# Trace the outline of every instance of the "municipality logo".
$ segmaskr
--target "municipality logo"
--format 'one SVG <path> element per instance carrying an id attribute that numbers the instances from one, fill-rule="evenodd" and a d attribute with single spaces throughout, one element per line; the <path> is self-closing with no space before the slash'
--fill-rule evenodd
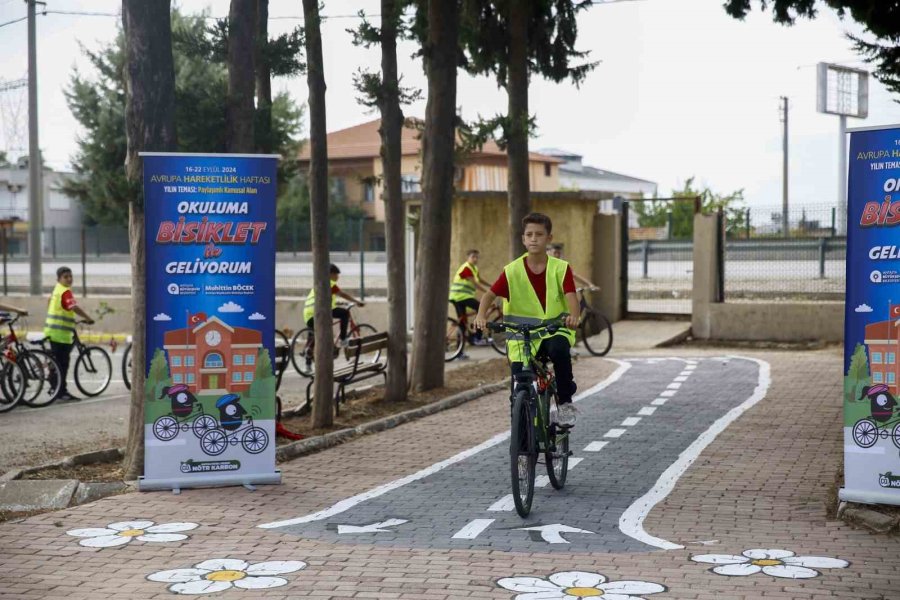
<path id="1" fill-rule="evenodd" d="M 882 275 L 881 271 L 877 270 L 873 270 L 870 275 L 870 281 L 873 283 L 881 283 L 882 281 Z"/>
<path id="2" fill-rule="evenodd" d="M 879 485 L 884 488 L 900 488 L 900 476 L 895 476 L 890 472 L 879 475 Z"/>
<path id="3" fill-rule="evenodd" d="M 180 290 L 179 289 L 179 285 L 176 283 L 171 283 L 167 286 L 167 290 L 169 294 L 174 295 L 178 295 Z"/>

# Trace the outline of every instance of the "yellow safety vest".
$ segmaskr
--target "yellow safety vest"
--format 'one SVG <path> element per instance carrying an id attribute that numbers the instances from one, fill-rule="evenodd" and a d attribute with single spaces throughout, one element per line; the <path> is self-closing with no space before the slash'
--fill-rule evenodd
<path id="1" fill-rule="evenodd" d="M 457 270 L 450 288 L 449 300 L 452 302 L 458 302 L 476 297 L 476 287 L 474 281 L 479 281 L 478 268 L 465 261 Z M 460 274 L 467 268 L 471 270 L 475 280 L 463 279 Z"/>
<path id="2" fill-rule="evenodd" d="M 546 320 L 556 319 L 563 313 L 568 313 L 568 308 L 563 290 L 563 281 L 569 264 L 565 261 L 548 256 L 548 263 L 545 271 L 546 291 L 545 308 L 543 308 L 530 282 L 525 266 L 525 254 L 507 265 L 504 270 L 508 285 L 509 297 L 503 304 L 504 321 L 522 324 L 538 324 Z M 507 349 L 510 362 L 524 362 L 524 343 L 521 336 L 507 332 Z M 536 353 L 542 340 L 551 336 L 545 329 L 532 339 L 532 356 Z M 575 331 L 562 327 L 554 334 L 566 337 L 572 346 L 575 342 Z"/>
<path id="3" fill-rule="evenodd" d="M 315 291 L 313 287 L 309 292 L 304 305 L 303 318 L 304 322 L 307 322 L 314 317 L 315 307 Z M 333 293 L 331 294 L 332 306 L 333 310 L 337 304 L 337 296 Z M 331 280 L 330 285 L 332 288 L 335 284 L 335 281 Z"/>
<path id="4" fill-rule="evenodd" d="M 43 332 L 45 336 L 54 342 L 68 344 L 72 344 L 74 340 L 75 324 L 76 320 L 74 311 L 70 310 L 65 310 L 62 305 L 62 295 L 70 289 L 58 282 L 53 290 L 48 307 L 47 315 Z"/>

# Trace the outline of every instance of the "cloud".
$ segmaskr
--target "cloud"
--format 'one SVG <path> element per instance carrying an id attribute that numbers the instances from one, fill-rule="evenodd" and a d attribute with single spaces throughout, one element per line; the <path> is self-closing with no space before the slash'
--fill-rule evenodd
<path id="1" fill-rule="evenodd" d="M 248 317 L 248 320 L 266 320 L 265 316 L 258 312 L 254 312 L 253 314 Z"/>
<path id="2" fill-rule="evenodd" d="M 858 313 L 869 313 L 873 312 L 873 309 L 869 306 L 864 303 L 856 307 L 855 312 Z"/>
<path id="3" fill-rule="evenodd" d="M 172 320 L 170 316 L 164 313 L 160 313 L 153 317 L 154 322 L 155 321 L 170 321 Z"/>
<path id="4" fill-rule="evenodd" d="M 217 308 L 218 312 L 225 313 L 239 313 L 244 312 L 244 308 L 237 304 L 231 301 L 230 301 Z"/>

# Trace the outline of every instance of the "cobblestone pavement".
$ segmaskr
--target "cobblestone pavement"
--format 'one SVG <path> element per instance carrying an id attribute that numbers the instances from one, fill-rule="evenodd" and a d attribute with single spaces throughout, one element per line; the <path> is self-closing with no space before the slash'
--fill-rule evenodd
<path id="1" fill-rule="evenodd" d="M 532 518 L 520 522 L 508 511 L 487 511 L 504 493 L 503 443 L 471 452 L 507 429 L 508 403 L 503 393 L 282 465 L 286 484 L 249 491 L 239 488 L 125 495 L 0 526 L 0 598 L 164 598 L 176 590 L 224 590 L 214 595 L 231 598 L 514 598 L 529 599 L 613 597 L 709 599 L 790 598 L 892 599 L 900 597 L 900 544 L 895 537 L 871 535 L 825 517 L 825 501 L 841 457 L 839 351 L 739 353 L 747 358 L 723 358 L 723 350 L 645 352 L 624 364 L 598 359 L 579 359 L 575 370 L 582 392 L 607 379 L 606 387 L 583 399 L 574 457 L 579 459 L 563 492 L 539 489 Z M 272 528 L 258 527 L 348 505 L 347 500 L 419 473 L 418 479 L 317 521 Z M 129 542 L 115 547 L 86 547 L 65 532 L 78 528 L 103 528 L 115 522 Z M 163 523 L 196 522 L 196 528 L 154 540 L 153 527 L 139 519 Z M 527 532 L 509 528 L 569 524 L 592 534 L 549 528 Z M 202 564 L 198 570 L 152 574 L 188 568 L 218 557 L 236 561 Z M 412 535 L 404 535 L 401 520 L 424 525 Z M 449 459 L 455 461 L 444 469 L 420 473 Z M 451 538 L 463 529 L 470 538 Z M 475 535 L 486 519 L 496 519 Z"/>

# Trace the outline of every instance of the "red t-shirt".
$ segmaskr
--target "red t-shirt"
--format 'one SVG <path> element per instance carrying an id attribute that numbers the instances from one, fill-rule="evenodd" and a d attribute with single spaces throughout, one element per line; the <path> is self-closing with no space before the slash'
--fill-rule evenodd
<path id="1" fill-rule="evenodd" d="M 474 277 L 474 273 L 472 272 L 468 266 L 463 269 L 463 270 L 459 275 L 462 279 L 466 279 Z"/>
<path id="2" fill-rule="evenodd" d="M 543 309 L 546 309 L 546 271 L 538 274 L 532 272 L 528 265 L 527 261 L 523 258 L 525 269 L 531 284 L 538 298 Z M 500 276 L 491 287 L 491 291 L 497 296 L 509 300 L 509 291 L 508 282 L 506 278 L 505 271 L 501 271 Z M 563 282 L 563 290 L 564 294 L 576 292 L 574 278 L 571 266 L 567 266 Z"/>
<path id="3" fill-rule="evenodd" d="M 71 290 L 67 290 L 62 294 L 61 299 L 61 304 L 63 309 L 68 311 L 72 309 L 76 304 L 75 298 Z"/>
<path id="4" fill-rule="evenodd" d="M 331 291 L 332 295 L 339 293 L 341 291 L 339 287 L 334 283 L 332 283 Z"/>

